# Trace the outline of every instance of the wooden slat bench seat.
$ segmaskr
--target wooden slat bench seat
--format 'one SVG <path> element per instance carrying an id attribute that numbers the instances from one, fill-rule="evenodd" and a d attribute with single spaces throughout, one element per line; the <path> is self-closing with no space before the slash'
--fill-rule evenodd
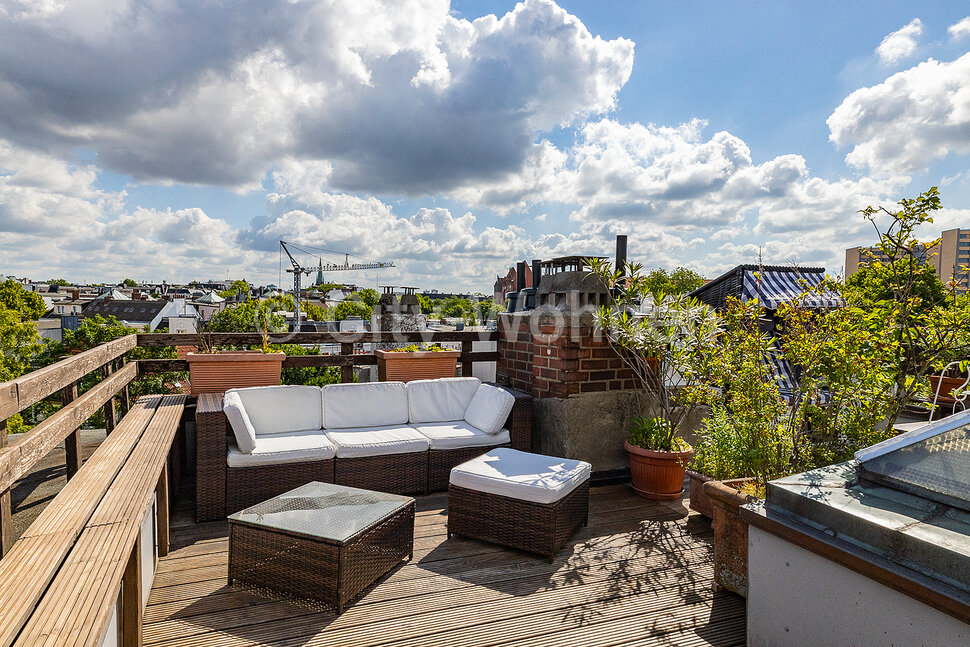
<path id="1" fill-rule="evenodd" d="M 139 644 L 141 617 L 140 532 L 143 519 L 157 495 L 159 554 L 167 552 L 167 459 L 183 415 L 185 396 L 147 396 L 140 398 L 125 417 L 0 562 L 0 647 L 54 645 L 98 645 L 122 588 L 129 599 L 123 601 L 125 644 Z"/>

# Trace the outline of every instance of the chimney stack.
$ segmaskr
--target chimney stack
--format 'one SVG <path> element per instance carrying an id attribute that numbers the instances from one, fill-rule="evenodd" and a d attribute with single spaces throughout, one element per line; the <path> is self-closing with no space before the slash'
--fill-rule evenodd
<path id="1" fill-rule="evenodd" d="M 627 235 L 616 235 L 616 258 L 615 269 L 621 273 L 621 276 L 625 276 L 625 267 L 627 260 Z"/>
<path id="2" fill-rule="evenodd" d="M 532 288 L 538 288 L 540 283 L 541 277 L 541 260 L 537 259 L 532 259 Z"/>
<path id="3" fill-rule="evenodd" d="M 523 260 L 517 263 L 516 286 L 516 291 L 519 291 L 525 288 L 526 272 L 526 264 Z"/>

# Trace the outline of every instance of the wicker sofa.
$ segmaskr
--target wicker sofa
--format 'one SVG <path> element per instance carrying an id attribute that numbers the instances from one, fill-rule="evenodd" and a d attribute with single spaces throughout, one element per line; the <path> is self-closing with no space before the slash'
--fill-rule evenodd
<path id="1" fill-rule="evenodd" d="M 447 489 L 451 468 L 496 447 L 512 447 L 528 451 L 531 445 L 531 398 L 470 378 L 328 385 L 322 388 L 307 386 L 285 386 L 232 389 L 219 399 L 200 399 L 196 419 L 197 473 L 197 520 L 215 520 L 314 480 L 402 494 L 417 494 Z"/>

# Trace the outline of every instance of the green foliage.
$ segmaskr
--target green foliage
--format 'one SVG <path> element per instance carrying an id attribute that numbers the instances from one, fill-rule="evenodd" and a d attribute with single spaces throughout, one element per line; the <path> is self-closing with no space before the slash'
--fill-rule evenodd
<path id="1" fill-rule="evenodd" d="M 126 278 L 122 281 L 122 285 L 125 287 L 135 287 L 139 284 L 137 282 L 130 278 Z"/>
<path id="2" fill-rule="evenodd" d="M 244 280 L 234 280 L 228 290 L 220 291 L 218 292 L 219 296 L 227 299 L 239 294 L 249 295 L 250 286 L 248 282 Z"/>
<path id="3" fill-rule="evenodd" d="M 0 303 L 0 382 L 10 380 L 20 376 L 29 369 L 31 359 L 41 348 L 37 331 L 33 324 L 22 322 L 22 313 L 18 311 L 7 308 L 5 304 Z"/>
<path id="4" fill-rule="evenodd" d="M 281 378 L 281 384 L 290 384 L 322 386 L 341 382 L 341 371 L 339 367 L 283 367 Z M 309 348 L 303 346 L 290 344 L 272 344 L 271 349 L 275 352 L 285 352 L 287 356 L 310 355 L 320 355 L 320 349 L 315 347 Z M 355 374 L 354 381 L 358 381 Z"/>
<path id="5" fill-rule="evenodd" d="M 690 447 L 683 439 L 675 435 L 668 420 L 660 417 L 647 418 L 638 416 L 632 419 L 628 440 L 631 445 L 651 450 L 672 452 L 689 451 Z"/>
<path id="6" fill-rule="evenodd" d="M 679 267 L 670 273 L 663 269 L 657 269 L 652 271 L 644 277 L 645 291 L 654 294 L 680 294 L 690 292 L 704 284 L 704 279 L 697 273 L 687 268 Z"/>
<path id="7" fill-rule="evenodd" d="M 335 289 L 340 288 L 344 285 L 337 283 L 329 282 L 313 285 L 312 289 L 316 290 L 324 294 L 326 294 Z"/>
<path id="8" fill-rule="evenodd" d="M 63 286 L 67 286 L 71 284 L 64 278 L 59 278 L 57 279 L 50 279 L 44 282 L 51 285 Z"/>
<path id="9" fill-rule="evenodd" d="M 860 267 L 858 271 L 845 280 L 846 295 L 854 305 L 864 308 L 884 308 L 891 302 L 895 300 L 900 291 L 898 283 L 899 277 L 912 277 L 912 284 L 911 288 L 914 314 L 925 314 L 933 308 L 946 305 L 947 299 L 947 290 L 932 266 L 911 257 L 903 257 L 889 263 L 873 260 Z"/>
<path id="10" fill-rule="evenodd" d="M 681 425 L 699 404 L 696 398 L 683 397 L 702 388 L 709 358 L 717 353 L 717 317 L 711 309 L 686 295 L 652 294 L 647 276 L 643 275 L 641 265 L 629 263 L 623 276 L 603 259 L 586 259 L 592 275 L 614 294 L 613 304 L 600 308 L 596 314 L 597 325 L 605 334 L 611 345 L 637 377 L 642 391 L 648 398 L 659 417 L 667 421 L 668 438 L 651 449 L 674 446 L 674 440 L 682 434 Z"/>
<path id="11" fill-rule="evenodd" d="M 941 303 L 937 287 L 928 277 L 927 270 L 922 264 L 927 250 L 933 248 L 939 241 L 920 242 L 915 233 L 921 226 L 933 222 L 932 213 L 942 207 L 936 186 L 914 198 L 900 200 L 901 210 L 895 211 L 870 206 L 860 212 L 871 221 L 879 234 L 878 250 L 893 262 L 871 262 L 868 274 L 876 278 L 867 281 L 865 276 L 858 281 L 863 285 L 849 291 L 850 304 L 868 313 L 867 328 L 873 335 L 882 333 L 892 357 L 886 366 L 894 385 L 894 399 L 887 417 L 892 427 L 901 410 L 927 389 L 927 376 L 935 366 L 970 357 L 970 344 L 968 340 L 968 310 L 952 292 Z M 892 219 L 887 228 L 881 232 L 875 220 L 887 216 Z M 867 289 L 876 284 L 880 289 Z"/>
<path id="12" fill-rule="evenodd" d="M 435 310 L 435 301 L 423 295 L 419 294 L 415 296 L 417 296 L 421 311 L 422 314 L 429 315 Z"/>
<path id="13" fill-rule="evenodd" d="M 237 305 L 224 308 L 214 315 L 207 323 L 206 332 L 271 332 L 283 330 L 286 322 L 282 315 L 274 314 L 279 310 L 292 310 L 293 301 L 291 296 L 285 295 L 262 301 L 251 299 Z"/>
<path id="14" fill-rule="evenodd" d="M 0 284 L 0 304 L 8 310 L 19 314 L 21 318 L 28 320 L 37 320 L 45 313 L 46 309 L 42 297 L 35 293 L 25 290 L 22 285 L 10 278 Z"/>
<path id="15" fill-rule="evenodd" d="M 424 343 L 419 344 L 413 344 L 393 349 L 389 349 L 390 352 L 414 352 L 423 351 L 436 352 L 449 351 L 454 349 L 445 348 L 437 343 L 428 344 Z"/>
<path id="16" fill-rule="evenodd" d="M 350 295 L 351 296 L 356 295 L 364 304 L 372 308 L 378 304 L 380 296 L 377 290 L 369 288 L 363 288 Z"/>
<path id="17" fill-rule="evenodd" d="M 354 295 L 350 295 L 342 301 L 333 309 L 334 313 L 334 320 L 339 321 L 352 317 L 358 317 L 366 321 L 371 319 L 372 313 L 372 308 L 360 301 L 350 298 Z"/>
<path id="18" fill-rule="evenodd" d="M 326 312 L 322 307 L 312 304 L 308 301 L 304 301 L 301 306 L 303 311 L 309 320 L 320 321 L 324 321 L 327 319 Z"/>

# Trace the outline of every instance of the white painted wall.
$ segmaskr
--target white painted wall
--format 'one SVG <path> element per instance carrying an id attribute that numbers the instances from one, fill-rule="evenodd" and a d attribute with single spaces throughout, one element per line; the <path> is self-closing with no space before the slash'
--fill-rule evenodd
<path id="1" fill-rule="evenodd" d="M 156 542 L 157 538 L 155 522 L 156 516 L 157 502 L 153 494 L 152 502 L 141 522 L 141 566 L 142 588 L 142 609 L 147 603 L 154 577 L 157 555 L 157 547 Z"/>
<path id="2" fill-rule="evenodd" d="M 748 646 L 753 647 L 843 647 L 847 646 L 872 647 L 886 646 L 965 647 L 970 644 L 970 626 L 864 576 L 757 528 L 749 525 L 748 554 L 749 592 L 747 602 Z"/>
<path id="3" fill-rule="evenodd" d="M 496 362 L 473 362 L 473 376 L 478 378 L 484 382 L 494 383 L 496 380 Z M 493 341 L 472 341 L 472 348 L 473 352 L 485 352 L 497 350 L 497 342 Z"/>
<path id="4" fill-rule="evenodd" d="M 119 620 L 121 616 L 121 594 L 119 593 L 118 597 L 112 607 L 110 616 L 98 643 L 98 647 L 119 647 L 121 643 L 121 630 Z"/>

